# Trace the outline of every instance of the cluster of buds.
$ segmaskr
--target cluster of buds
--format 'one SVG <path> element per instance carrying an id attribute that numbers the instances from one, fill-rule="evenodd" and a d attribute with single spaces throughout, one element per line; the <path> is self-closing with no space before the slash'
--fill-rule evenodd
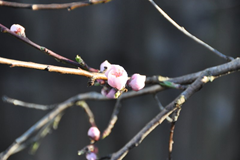
<path id="1" fill-rule="evenodd" d="M 26 29 L 22 26 L 18 24 L 14 24 L 10 27 L 10 31 L 11 31 L 20 36 L 25 37 L 26 37 L 25 30 Z"/>
<path id="2" fill-rule="evenodd" d="M 96 147 L 92 144 L 88 146 L 87 145 L 86 158 L 88 160 L 97 160 L 97 154 L 98 150 L 97 147 Z M 95 142 L 99 140 L 100 138 L 100 134 L 101 134 L 99 130 L 96 126 L 93 126 L 89 128 L 88 133 L 88 137 L 92 140 L 90 141 Z"/>
<path id="3" fill-rule="evenodd" d="M 129 80 L 128 75 L 124 68 L 122 66 L 114 64 L 110 64 L 106 59 L 100 66 L 100 72 L 103 72 L 106 76 L 108 78 L 107 82 L 109 86 L 107 86 L 103 87 L 102 91 L 100 92 L 104 95 L 109 98 L 118 98 L 121 94 L 121 93 L 125 91 L 125 87 L 128 86 L 132 88 L 132 90 L 137 91 L 138 91 L 144 88 L 146 79 L 146 76 L 145 76 L 138 74 L 133 74 Z"/>

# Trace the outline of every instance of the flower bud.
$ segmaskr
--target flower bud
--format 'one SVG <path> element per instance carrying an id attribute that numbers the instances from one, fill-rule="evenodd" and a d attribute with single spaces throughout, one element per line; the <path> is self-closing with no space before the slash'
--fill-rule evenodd
<path id="1" fill-rule="evenodd" d="M 92 140 L 97 141 L 98 141 L 100 137 L 100 133 L 99 129 L 95 126 L 94 126 L 90 127 L 90 129 L 88 131 L 88 135 Z"/>
<path id="2" fill-rule="evenodd" d="M 116 99 L 117 97 L 115 95 L 117 91 L 117 90 L 113 88 L 107 93 L 106 97 L 109 98 Z"/>
<path id="3" fill-rule="evenodd" d="M 20 36 L 25 37 L 26 37 L 25 32 L 25 28 L 22 26 L 18 24 L 14 24 L 10 27 L 10 31 L 14 32 L 15 33 Z"/>
<path id="4" fill-rule="evenodd" d="M 146 78 L 147 77 L 139 74 L 138 74 L 133 74 L 128 84 L 134 91 L 138 91 L 142 89 L 143 87 L 144 89 Z"/>
<path id="5" fill-rule="evenodd" d="M 91 152 L 90 152 L 86 154 L 86 159 L 89 160 L 96 160 L 97 159 L 97 155 L 95 153 Z"/>
<path id="6" fill-rule="evenodd" d="M 100 72 L 104 72 L 105 71 L 111 67 L 111 65 L 106 59 L 100 66 Z"/>
<path id="7" fill-rule="evenodd" d="M 108 84 L 112 87 L 117 89 L 120 90 L 124 88 L 128 79 L 128 75 L 124 68 L 118 65 L 111 65 L 111 66 L 105 73 L 106 77 L 107 75 L 108 80 Z"/>

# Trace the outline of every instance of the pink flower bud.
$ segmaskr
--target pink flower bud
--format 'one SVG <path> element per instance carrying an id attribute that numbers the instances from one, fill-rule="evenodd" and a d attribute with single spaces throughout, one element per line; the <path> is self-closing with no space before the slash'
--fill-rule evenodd
<path id="1" fill-rule="evenodd" d="M 97 159 L 97 155 L 95 153 L 91 152 L 86 154 L 86 159 L 89 160 L 96 160 Z"/>
<path id="2" fill-rule="evenodd" d="M 118 98 L 115 96 L 115 95 L 117 91 L 117 90 L 113 88 L 107 93 L 106 97 L 114 99 Z"/>
<path id="3" fill-rule="evenodd" d="M 124 68 L 118 65 L 111 65 L 111 66 L 105 73 L 106 77 L 107 75 L 108 80 L 108 84 L 112 87 L 117 89 L 120 90 L 124 88 L 128 79 L 128 75 Z"/>
<path id="4" fill-rule="evenodd" d="M 26 37 L 25 32 L 25 28 L 22 26 L 18 24 L 14 24 L 10 27 L 10 31 L 11 31 L 19 35 L 19 36 Z"/>
<path id="5" fill-rule="evenodd" d="M 89 130 L 88 131 L 88 135 L 92 140 L 97 141 L 99 140 L 100 136 L 100 132 L 98 128 L 94 126 L 92 128 L 91 126 Z"/>
<path id="6" fill-rule="evenodd" d="M 101 62 L 100 68 L 100 72 L 101 72 L 105 71 L 111 67 L 111 65 L 106 59 L 102 64 Z"/>
<path id="7" fill-rule="evenodd" d="M 144 89 L 146 78 L 147 77 L 139 74 L 138 74 L 133 74 L 128 84 L 134 91 L 138 91 L 142 89 L 143 87 Z"/>
<path id="8" fill-rule="evenodd" d="M 101 91 L 101 94 L 107 97 L 108 98 L 115 99 L 119 98 L 118 97 L 114 95 L 118 92 L 117 91 L 115 88 L 112 88 L 104 86 Z"/>

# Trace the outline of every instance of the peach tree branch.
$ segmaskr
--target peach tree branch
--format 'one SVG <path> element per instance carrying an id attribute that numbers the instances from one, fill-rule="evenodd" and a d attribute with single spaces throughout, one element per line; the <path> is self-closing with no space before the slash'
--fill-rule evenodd
<path id="1" fill-rule="evenodd" d="M 15 99 L 7 97 L 8 96 L 3 96 L 3 101 L 17 106 L 19 106 L 35 109 L 44 110 L 48 110 L 52 109 L 56 107 L 56 105 L 42 105 L 38 104 L 30 103 Z"/>
<path id="2" fill-rule="evenodd" d="M 55 72 L 63 74 L 68 74 L 79 75 L 87 77 L 96 79 L 100 79 L 107 80 L 107 78 L 104 74 L 100 73 L 89 72 L 81 69 L 77 69 L 64 67 L 50 65 L 42 64 L 37 63 L 29 62 L 22 61 L 9 59 L 1 57 L 0 58 L 0 64 L 6 64 L 11 66 L 12 67 L 21 67 L 35 69 L 40 70 L 44 70 L 50 72 Z"/>
<path id="3" fill-rule="evenodd" d="M 89 119 L 89 124 L 90 122 L 91 126 L 95 126 L 96 125 L 95 121 L 94 116 L 90 108 L 86 102 L 84 101 L 79 101 L 75 104 L 78 106 L 82 107 L 86 113 Z"/>
<path id="4" fill-rule="evenodd" d="M 172 120 L 170 128 L 169 143 L 169 155 L 168 159 L 171 160 L 172 160 L 172 153 L 174 141 L 173 142 L 173 137 L 176 124 L 177 121 L 180 114 L 181 108 L 178 109 L 172 114 L 172 118 L 173 122 Z"/>
<path id="5" fill-rule="evenodd" d="M 191 38 L 193 40 L 200 44 L 214 53 L 218 56 L 226 60 L 230 61 L 234 59 L 233 57 L 227 56 L 217 50 L 201 40 L 187 31 L 186 29 L 178 24 L 166 13 L 152 0 L 149 0 L 149 1 L 159 12 L 162 16 L 166 19 L 175 27 L 187 36 Z"/>
<path id="6" fill-rule="evenodd" d="M 0 31 L 4 33 L 7 33 L 24 42 L 34 48 L 45 53 L 50 56 L 57 60 L 59 62 L 63 63 L 68 64 L 75 67 L 79 67 L 92 72 L 98 72 L 98 70 L 90 67 L 81 59 L 84 64 L 84 66 L 83 66 L 77 62 L 69 59 L 58 54 L 50 50 L 45 47 L 39 45 L 35 43 L 26 37 L 20 36 L 17 34 L 8 29 L 7 27 L 1 24 L 0 25 Z"/>
<path id="7" fill-rule="evenodd" d="M 166 108 L 162 111 L 143 127 L 128 143 L 119 150 L 111 155 L 111 160 L 120 160 L 124 158 L 131 149 L 138 146 L 148 135 L 150 133 L 159 125 L 172 113 L 183 105 L 187 99 L 199 89 L 203 84 L 204 83 L 200 80 L 204 77 L 202 76 L 201 76 L 191 85 L 183 92 L 173 101 L 165 107 Z"/>
<path id="8" fill-rule="evenodd" d="M 162 111 L 153 119 L 130 141 L 121 149 L 112 155 L 111 159 L 120 159 L 124 157 L 130 149 L 139 145 L 145 137 L 168 117 L 171 113 L 180 108 L 183 103 L 193 94 L 196 92 L 206 83 L 220 77 L 234 72 L 240 70 L 240 59 L 236 59 L 232 61 L 218 66 L 209 68 L 203 71 L 201 75 L 184 91 Z M 6 160 L 11 155 L 15 153 L 19 148 L 25 142 L 29 139 L 31 135 L 43 127 L 66 109 L 73 105 L 77 102 L 83 100 L 110 100 L 99 93 L 93 92 L 88 92 L 90 93 L 80 94 L 65 101 L 56 106 L 53 110 L 41 119 L 21 136 L 15 140 L 15 142 L 6 150 L 0 154 L 0 160 Z M 120 98 L 124 99 L 133 97 L 147 94 L 151 94 L 167 89 L 159 85 L 152 85 L 154 86 L 147 87 L 138 92 L 131 91 L 123 94 Z M 184 77 L 178 81 L 185 80 Z"/>
<path id="9" fill-rule="evenodd" d="M 72 106 L 77 102 L 83 100 L 105 100 L 109 99 L 100 94 L 93 92 L 88 92 L 90 93 L 80 94 L 65 101 L 59 104 L 50 112 L 41 119 L 36 123 L 22 135 L 15 140 L 4 152 L 0 153 L 0 160 L 6 160 L 13 154 L 19 151 L 19 148 L 23 148 L 21 147 L 30 139 L 32 135 L 43 128 L 56 118 L 58 116 L 63 113 L 66 109 Z"/>
<path id="10" fill-rule="evenodd" d="M 111 155 L 108 159 L 115 160 L 120 160 L 124 158 L 131 149 L 138 146 L 146 137 L 149 133 L 150 133 L 159 125 L 171 114 L 175 111 L 179 109 L 181 109 L 181 107 L 191 96 L 203 87 L 203 85 L 209 82 L 212 82 L 213 79 L 232 73 L 235 71 L 239 71 L 240 67 L 240 59 L 236 59 L 228 63 L 218 66 L 210 68 L 204 70 L 201 74 L 192 84 L 188 86 L 188 88 L 179 95 L 176 99 L 166 106 L 164 110 L 162 111 L 149 122 L 124 146 L 119 150 Z"/>
<path id="11" fill-rule="evenodd" d="M 24 3 L 12 2 L 0 0 L 0 6 L 7 7 L 15 8 L 30 9 L 34 11 L 39 10 L 50 10 L 63 9 L 67 9 L 69 11 L 76 9 L 76 8 L 88 6 L 98 4 L 106 3 L 112 1 L 110 0 L 92 0 L 81 2 L 61 3 L 63 4 L 30 4 Z"/>

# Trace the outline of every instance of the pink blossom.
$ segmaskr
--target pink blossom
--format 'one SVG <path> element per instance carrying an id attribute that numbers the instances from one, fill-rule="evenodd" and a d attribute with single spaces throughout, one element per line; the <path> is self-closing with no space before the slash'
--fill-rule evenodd
<path id="1" fill-rule="evenodd" d="M 96 160 L 97 159 L 97 155 L 95 153 L 91 152 L 86 154 L 86 159 L 89 160 Z"/>
<path id="2" fill-rule="evenodd" d="M 144 89 L 146 78 L 147 77 L 139 74 L 138 74 L 133 74 L 128 84 L 134 91 L 138 91 L 142 89 L 143 87 Z"/>
<path id="3" fill-rule="evenodd" d="M 90 129 L 88 131 L 88 135 L 92 140 L 97 141 L 98 141 L 100 137 L 100 133 L 99 129 L 95 126 L 94 126 L 90 127 Z"/>
<path id="4" fill-rule="evenodd" d="M 22 26 L 18 24 L 14 24 L 10 27 L 10 31 L 11 31 L 19 35 L 19 36 L 26 37 L 25 32 L 25 28 Z"/>
<path id="5" fill-rule="evenodd" d="M 111 67 L 111 65 L 106 59 L 102 64 L 101 62 L 100 68 L 100 72 L 101 72 L 105 71 Z"/>
<path id="6" fill-rule="evenodd" d="M 118 65 L 111 65 L 111 66 L 105 73 L 106 77 L 107 75 L 108 80 L 108 84 L 112 87 L 116 88 L 116 89 L 120 90 L 124 88 L 128 79 L 128 75 L 124 68 Z"/>

